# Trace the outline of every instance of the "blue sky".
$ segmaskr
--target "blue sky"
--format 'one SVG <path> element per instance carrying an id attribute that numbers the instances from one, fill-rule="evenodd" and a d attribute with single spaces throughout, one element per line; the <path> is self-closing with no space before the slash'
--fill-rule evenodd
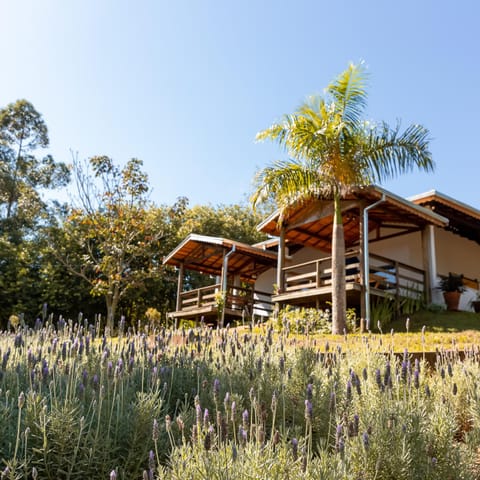
<path id="1" fill-rule="evenodd" d="M 142 159 L 153 189 L 152 200 L 160 204 L 172 204 L 178 196 L 187 196 L 192 204 L 231 204 L 247 200 L 255 171 L 285 154 L 274 144 L 255 144 L 255 134 L 294 109 L 310 94 L 322 93 L 324 87 L 352 61 L 365 60 L 370 74 L 367 119 L 422 124 L 431 131 L 431 147 L 437 166 L 435 174 L 410 174 L 383 185 L 397 194 L 407 196 L 435 189 L 480 209 L 480 156 L 477 151 L 480 79 L 478 30 L 479 4 L 474 0 L 441 1 L 419 0 L 391 1 L 253 0 L 168 0 L 3 0 L 0 4 L 0 51 L 3 69 L 0 78 L 0 107 L 21 98 L 29 99 L 43 115 L 50 130 L 51 152 L 57 160 L 71 161 L 71 149 L 83 158 L 106 153 L 121 164 L 133 156 Z"/>

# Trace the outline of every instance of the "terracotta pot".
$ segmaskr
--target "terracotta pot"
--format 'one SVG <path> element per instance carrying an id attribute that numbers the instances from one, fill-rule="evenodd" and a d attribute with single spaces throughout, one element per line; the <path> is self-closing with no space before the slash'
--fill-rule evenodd
<path id="1" fill-rule="evenodd" d="M 451 292 L 443 292 L 444 299 L 447 306 L 447 310 L 450 311 L 458 311 L 459 302 L 460 300 L 461 292 L 455 291 Z"/>

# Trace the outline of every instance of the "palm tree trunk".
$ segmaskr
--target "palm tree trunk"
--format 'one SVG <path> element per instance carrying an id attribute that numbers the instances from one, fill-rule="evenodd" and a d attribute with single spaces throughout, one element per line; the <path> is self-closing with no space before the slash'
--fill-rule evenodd
<path id="1" fill-rule="evenodd" d="M 344 232 L 341 208 L 341 198 L 339 192 L 334 192 L 334 212 L 332 242 L 332 334 L 343 334 L 346 329 L 346 301 L 345 278 L 345 249 Z"/>

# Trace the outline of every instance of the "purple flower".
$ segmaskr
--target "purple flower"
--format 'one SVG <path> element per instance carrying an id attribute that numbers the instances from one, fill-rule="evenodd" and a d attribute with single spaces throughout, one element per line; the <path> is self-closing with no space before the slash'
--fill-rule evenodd
<path id="1" fill-rule="evenodd" d="M 298 456 L 298 440 L 295 438 L 293 438 L 291 442 L 292 446 L 292 452 L 294 460 L 297 460 Z"/>
<path id="2" fill-rule="evenodd" d="M 391 367 L 389 362 L 387 361 L 385 368 L 384 377 L 384 385 L 387 386 L 388 386 L 391 381 Z"/>
<path id="3" fill-rule="evenodd" d="M 237 458 L 237 450 L 235 444 L 232 447 L 232 459 L 235 463 L 235 461 Z"/>
<path id="4" fill-rule="evenodd" d="M 199 403 L 198 403 L 195 408 L 196 410 L 196 420 L 197 424 L 200 424 L 201 422 L 202 413 L 202 409 Z"/>
<path id="5" fill-rule="evenodd" d="M 243 428 L 246 429 L 248 428 L 249 420 L 249 414 L 248 410 L 245 409 L 243 412 L 242 416 L 242 420 Z"/>
<path id="6" fill-rule="evenodd" d="M 204 413 L 203 421 L 205 430 L 207 427 L 208 429 L 209 421 L 209 412 L 207 408 L 205 408 Z"/>
<path id="7" fill-rule="evenodd" d="M 350 380 L 347 381 L 346 390 L 346 397 L 347 401 L 351 401 L 352 397 L 352 384 Z"/>
<path id="8" fill-rule="evenodd" d="M 110 474 L 110 480 L 115 480 L 117 479 L 117 475 L 115 470 L 112 470 Z"/>
<path id="9" fill-rule="evenodd" d="M 354 434 L 357 435 L 358 435 L 359 427 L 359 416 L 360 415 L 356 414 L 354 416 L 353 427 L 354 425 Z"/>
<path id="10" fill-rule="evenodd" d="M 425 393 L 428 398 L 430 398 L 431 394 L 430 390 L 428 385 L 425 385 Z"/>
<path id="11" fill-rule="evenodd" d="M 213 385 L 213 394 L 216 401 L 218 401 L 218 397 L 220 388 L 220 383 L 219 379 L 215 379 Z"/>
<path id="12" fill-rule="evenodd" d="M 406 381 L 407 377 L 407 363 L 406 361 L 402 361 L 401 368 L 401 377 L 404 382 Z"/>
<path id="13" fill-rule="evenodd" d="M 307 386 L 306 392 L 306 396 L 308 400 L 312 400 L 313 396 L 313 384 L 309 383 Z"/>
<path id="14" fill-rule="evenodd" d="M 414 373 L 414 386 L 417 390 L 419 387 L 419 370 L 415 370 Z"/>
<path id="15" fill-rule="evenodd" d="M 367 432 L 364 432 L 362 436 L 362 441 L 365 449 L 368 450 L 369 446 L 369 436 Z"/>
<path id="16" fill-rule="evenodd" d="M 312 404 L 310 400 L 305 400 L 305 419 L 309 421 L 311 421 L 313 417 L 313 408 Z"/>
<path id="17" fill-rule="evenodd" d="M 14 343 L 14 347 L 17 348 L 17 349 L 22 347 L 24 343 L 21 333 L 19 333 L 15 336 Z"/>

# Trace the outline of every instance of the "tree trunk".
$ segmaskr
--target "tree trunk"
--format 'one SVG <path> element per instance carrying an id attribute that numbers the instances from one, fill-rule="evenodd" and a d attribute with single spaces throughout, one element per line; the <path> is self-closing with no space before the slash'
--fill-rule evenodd
<path id="1" fill-rule="evenodd" d="M 340 195 L 337 191 L 334 195 L 334 211 L 332 241 L 332 334 L 343 334 L 346 329 L 346 301 L 345 278 L 345 249 L 344 232 L 341 208 Z"/>
<path id="2" fill-rule="evenodd" d="M 114 287 L 114 291 L 113 294 L 108 294 L 105 296 L 106 300 L 107 312 L 107 316 L 106 327 L 107 327 L 111 336 L 113 334 L 114 322 L 115 315 L 119 300 L 119 291 L 117 287 Z"/>

